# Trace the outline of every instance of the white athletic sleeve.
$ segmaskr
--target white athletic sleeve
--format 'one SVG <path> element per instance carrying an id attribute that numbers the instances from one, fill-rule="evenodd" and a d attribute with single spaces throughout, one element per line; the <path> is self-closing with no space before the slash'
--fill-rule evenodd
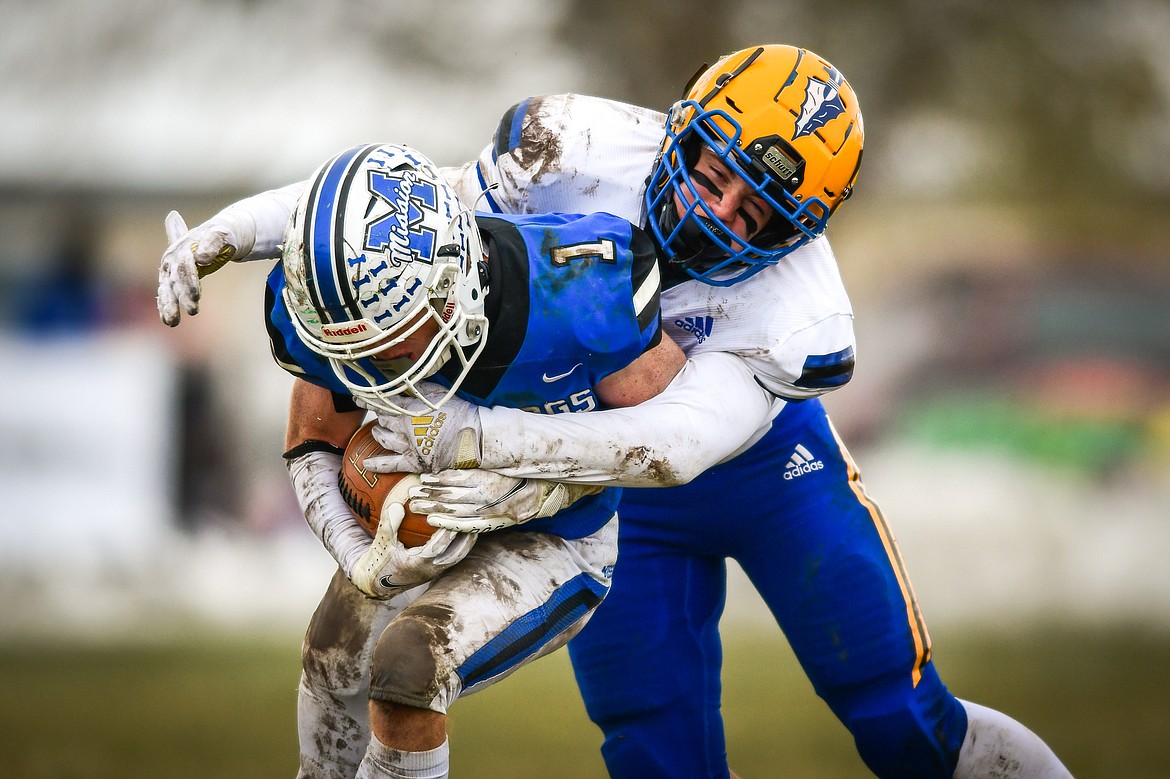
<path id="1" fill-rule="evenodd" d="M 236 257 L 233 261 L 242 262 L 279 258 L 287 224 L 305 187 L 308 182 L 298 182 L 281 188 L 267 191 L 240 200 L 224 208 L 223 214 L 238 214 L 242 212 L 255 223 L 255 240 L 251 250 L 242 256 Z"/>
<path id="2" fill-rule="evenodd" d="M 338 487 L 338 477 L 341 467 L 341 455 L 317 451 L 307 453 L 286 462 L 294 492 L 308 524 L 342 570 L 349 576 L 358 561 L 370 546 L 371 538 L 358 522 L 342 496 Z"/>
<path id="3" fill-rule="evenodd" d="M 545 415 L 499 407 L 481 409 L 482 447 L 481 467 L 519 478 L 536 478 L 623 487 L 661 487 L 687 483 L 705 470 L 741 452 L 756 441 L 785 404 L 759 386 L 745 360 L 727 353 L 708 353 L 691 358 L 663 393 L 635 407 L 574 414 Z"/>

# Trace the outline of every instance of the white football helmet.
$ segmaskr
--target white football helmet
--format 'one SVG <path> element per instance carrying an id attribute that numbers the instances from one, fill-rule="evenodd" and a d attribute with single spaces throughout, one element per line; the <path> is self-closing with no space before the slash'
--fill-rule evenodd
<path id="1" fill-rule="evenodd" d="M 488 326 L 479 269 L 483 258 L 481 238 L 472 213 L 462 204 L 431 161 L 416 150 L 399 145 L 368 145 L 348 149 L 324 164 L 312 177 L 287 226 L 283 249 L 284 301 L 298 335 L 305 345 L 328 360 L 339 380 L 368 408 L 391 413 L 410 413 L 395 399 L 406 393 L 435 410 L 457 390 L 485 345 Z M 431 324 L 437 324 L 437 331 L 417 359 L 383 360 L 376 356 Z M 451 358 L 460 362 L 457 374 L 444 374 L 452 382 L 447 394 L 427 400 L 415 385 L 438 372 Z"/>

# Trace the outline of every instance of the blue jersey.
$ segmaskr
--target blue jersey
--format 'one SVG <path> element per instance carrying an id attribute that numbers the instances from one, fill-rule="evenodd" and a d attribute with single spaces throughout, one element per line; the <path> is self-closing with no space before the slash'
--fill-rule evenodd
<path id="1" fill-rule="evenodd" d="M 487 342 L 457 394 L 478 405 L 500 405 L 543 413 L 587 411 L 600 407 L 594 390 L 598 381 L 628 365 L 661 339 L 657 256 L 649 236 L 625 220 L 603 213 L 587 215 L 551 214 L 516 216 L 476 215 L 477 223 L 484 238 L 488 277 L 484 311 L 489 320 Z M 275 360 L 294 375 L 330 390 L 340 408 L 358 408 L 326 360 L 300 342 L 281 298 L 285 281 L 282 265 L 277 264 L 267 279 L 266 321 Z M 554 516 L 525 523 L 514 530 L 550 532 L 571 539 L 592 534 L 614 515 L 621 490 L 612 487 L 580 501 Z M 442 369 L 432 380 L 450 385 Z"/>

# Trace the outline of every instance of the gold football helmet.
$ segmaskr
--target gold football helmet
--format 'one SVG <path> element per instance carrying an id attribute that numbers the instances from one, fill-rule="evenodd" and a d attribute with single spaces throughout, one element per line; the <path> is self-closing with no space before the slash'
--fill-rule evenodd
<path id="1" fill-rule="evenodd" d="M 860 166 L 864 134 L 861 112 L 853 89 L 833 65 L 808 50 L 782 45 L 769 45 L 734 52 L 700 73 L 668 114 L 664 147 L 650 179 L 645 198 L 650 227 L 668 259 L 702 281 L 722 286 L 746 278 L 821 234 L 833 212 L 851 193 Z M 709 179 L 693 174 L 703 147 L 712 151 L 728 172 L 745 180 L 752 194 L 773 210 L 770 220 L 751 235 L 739 235 L 703 205 L 700 188 L 711 191 Z"/>

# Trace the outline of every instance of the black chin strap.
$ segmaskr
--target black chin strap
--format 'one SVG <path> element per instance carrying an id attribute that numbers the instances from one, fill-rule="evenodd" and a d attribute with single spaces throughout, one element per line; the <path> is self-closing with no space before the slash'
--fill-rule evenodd
<path id="1" fill-rule="evenodd" d="M 725 255 L 710 244 L 708 237 L 694 220 L 701 218 L 696 216 L 695 219 L 688 219 L 671 242 L 669 248 L 675 255 L 662 263 L 663 275 L 663 287 L 668 288 L 693 278 L 686 269 L 701 271 L 724 259 Z M 678 226 L 679 219 L 670 199 L 666 200 L 657 217 L 662 236 L 670 235 Z M 667 254 L 659 244 L 659 256 L 665 258 Z M 708 222 L 708 227 L 713 230 L 719 230 L 714 225 Z M 659 239 L 654 235 L 655 244 Z"/>

